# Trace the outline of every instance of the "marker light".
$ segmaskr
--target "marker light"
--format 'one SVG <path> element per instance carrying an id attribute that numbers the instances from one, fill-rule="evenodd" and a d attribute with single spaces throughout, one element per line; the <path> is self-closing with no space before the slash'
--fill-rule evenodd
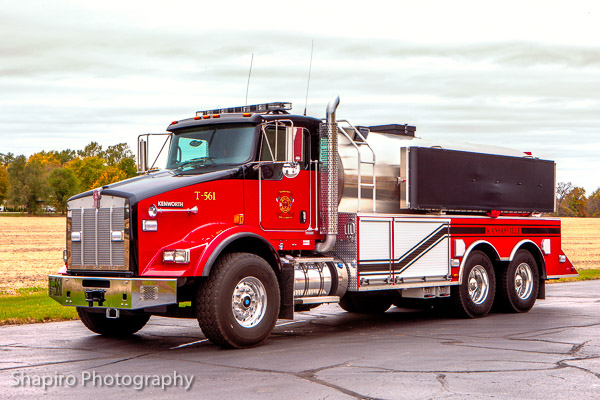
<path id="1" fill-rule="evenodd" d="M 234 223 L 236 224 L 240 224 L 240 225 L 244 223 L 244 214 L 236 214 L 238 215 L 234 215 Z"/>

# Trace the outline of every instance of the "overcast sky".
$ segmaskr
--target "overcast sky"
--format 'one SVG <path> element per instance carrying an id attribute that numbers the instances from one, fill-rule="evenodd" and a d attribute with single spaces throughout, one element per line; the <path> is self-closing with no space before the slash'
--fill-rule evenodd
<path id="1" fill-rule="evenodd" d="M 407 123 L 417 126 L 417 134 L 423 138 L 500 145 L 533 152 L 538 157 L 557 161 L 557 181 L 570 181 L 590 193 L 600 186 L 600 1 L 403 1 L 333 2 L 304 0 L 291 2 L 229 1 L 64 1 L 0 0 L 0 153 L 30 154 L 43 150 L 81 149 L 92 140 L 106 146 L 126 141 L 134 150 L 138 133 L 162 132 L 172 120 L 192 117 L 196 110 L 244 104 L 251 53 L 255 57 L 247 102 L 292 101 L 295 113 L 303 113 L 312 39 L 314 50 L 307 114 L 323 118 L 327 102 L 335 92 L 342 96 L 338 116 L 359 125 Z"/>

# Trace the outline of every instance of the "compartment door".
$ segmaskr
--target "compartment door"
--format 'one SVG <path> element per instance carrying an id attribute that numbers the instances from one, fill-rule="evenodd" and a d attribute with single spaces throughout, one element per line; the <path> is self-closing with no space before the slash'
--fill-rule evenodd
<path id="1" fill-rule="evenodd" d="M 429 219 L 395 218 L 393 235 L 394 239 L 394 255 L 392 271 L 397 283 L 401 283 L 403 279 L 420 278 L 426 278 L 444 280 L 450 273 L 449 234 L 449 220 Z"/>
<path id="2" fill-rule="evenodd" d="M 361 279 L 369 280 L 369 284 L 392 283 L 391 275 L 392 245 L 392 238 L 393 218 L 371 218 L 359 217 L 358 236 L 358 247 L 359 251 L 358 258 L 358 272 Z"/>

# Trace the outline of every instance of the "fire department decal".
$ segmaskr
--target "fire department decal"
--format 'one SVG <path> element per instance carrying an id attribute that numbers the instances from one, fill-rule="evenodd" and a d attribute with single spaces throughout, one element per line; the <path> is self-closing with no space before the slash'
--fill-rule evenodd
<path id="1" fill-rule="evenodd" d="M 276 200 L 279 206 L 280 213 L 277 216 L 281 219 L 290 219 L 293 217 L 293 213 L 291 211 L 294 200 L 291 191 L 281 190 L 283 191 L 279 191 L 279 194 Z"/>

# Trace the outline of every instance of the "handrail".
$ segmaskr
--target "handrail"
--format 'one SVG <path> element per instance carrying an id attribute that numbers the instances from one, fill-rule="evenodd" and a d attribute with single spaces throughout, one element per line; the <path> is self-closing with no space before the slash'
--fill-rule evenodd
<path id="1" fill-rule="evenodd" d="M 376 159 L 375 152 L 357 128 L 352 125 L 348 120 L 337 120 L 336 123 L 346 123 L 349 127 L 353 129 L 357 136 L 362 140 L 361 145 L 366 145 L 372 154 L 372 161 L 362 161 L 359 145 L 349 136 L 343 128 L 338 129 L 349 141 L 353 145 L 357 151 L 358 159 L 358 207 L 357 211 L 361 212 L 362 187 L 373 187 L 373 195 L 372 212 L 376 213 L 376 170 L 375 172 Z M 372 184 L 362 184 L 362 177 L 361 164 L 372 164 Z"/>

